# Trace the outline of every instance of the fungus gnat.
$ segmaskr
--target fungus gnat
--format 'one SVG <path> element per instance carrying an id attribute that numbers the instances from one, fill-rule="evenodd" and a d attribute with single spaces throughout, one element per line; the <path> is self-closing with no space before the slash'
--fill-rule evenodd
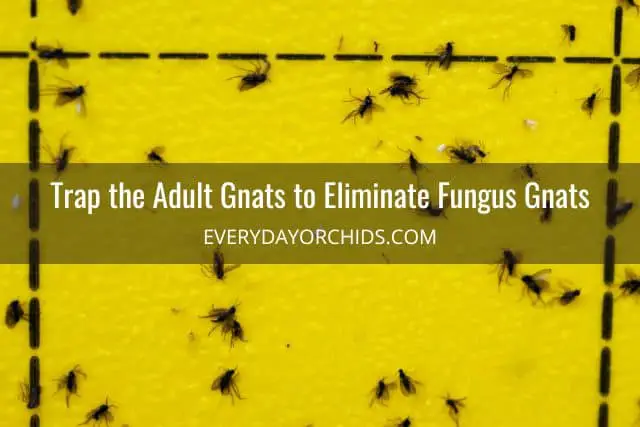
<path id="1" fill-rule="evenodd" d="M 465 403 L 466 397 L 460 398 L 453 398 L 448 395 L 443 398 L 444 402 L 447 407 L 450 418 L 455 422 L 456 426 L 459 426 L 459 422 L 460 410 L 465 407 Z"/>
<path id="2" fill-rule="evenodd" d="M 624 82 L 628 84 L 634 89 L 637 88 L 640 84 L 640 67 L 637 67 L 626 75 Z"/>
<path id="3" fill-rule="evenodd" d="M 383 377 L 377 383 L 375 388 L 370 391 L 372 395 L 369 406 L 371 407 L 375 402 L 379 403 L 384 406 L 385 406 L 390 397 L 390 392 L 395 386 L 395 384 L 391 382 L 387 383 Z"/>
<path id="4" fill-rule="evenodd" d="M 5 313 L 5 323 L 8 328 L 14 328 L 20 320 L 28 320 L 28 316 L 25 312 L 20 301 L 16 300 L 12 300 L 7 306 Z"/>
<path id="5" fill-rule="evenodd" d="M 46 61 L 56 61 L 64 68 L 68 68 L 68 62 L 67 57 L 65 52 L 61 46 L 55 47 L 44 45 L 38 45 L 35 39 L 30 43 L 31 50 L 37 53 L 40 58 Z"/>
<path id="6" fill-rule="evenodd" d="M 372 115 L 373 111 L 381 111 L 384 109 L 373 101 L 375 97 L 371 95 L 370 90 L 364 98 L 359 98 L 354 96 L 349 89 L 350 96 L 353 98 L 343 101 L 346 102 L 359 102 L 359 107 L 353 110 L 343 119 L 342 123 L 346 122 L 348 119 L 353 118 L 355 124 L 358 117 L 370 119 Z"/>
<path id="7" fill-rule="evenodd" d="M 564 35 L 563 40 L 567 40 L 570 42 L 574 42 L 576 38 L 576 29 L 575 25 L 569 24 L 564 24 L 560 26 L 562 30 Z"/>
<path id="8" fill-rule="evenodd" d="M 161 146 L 155 146 L 157 147 L 153 147 L 146 155 L 146 158 L 149 163 L 156 164 L 167 164 L 167 162 L 164 157 L 165 148 Z"/>
<path id="9" fill-rule="evenodd" d="M 582 100 L 581 109 L 582 111 L 587 113 L 591 119 L 597 102 L 600 100 L 601 89 L 597 89 L 597 90 L 593 92 L 587 97 Z"/>
<path id="10" fill-rule="evenodd" d="M 486 158 L 487 154 L 480 145 L 469 143 L 465 141 L 459 141 L 454 145 L 446 146 L 444 151 L 452 162 L 466 164 L 474 164 L 480 159 Z"/>
<path id="11" fill-rule="evenodd" d="M 394 420 L 393 420 L 389 423 L 388 424 L 389 427 L 410 427 L 412 424 L 410 417 L 407 417 L 403 419 L 398 418 Z"/>
<path id="12" fill-rule="evenodd" d="M 437 57 L 436 61 L 438 62 L 439 67 L 445 70 L 449 69 L 453 58 L 454 42 L 449 41 L 445 44 L 437 47 L 436 50 Z M 427 63 L 428 71 L 430 71 L 433 61 L 430 61 Z"/>
<path id="13" fill-rule="evenodd" d="M 508 281 L 508 277 L 514 277 L 516 273 L 516 266 L 520 263 L 522 258 L 521 255 L 509 249 L 503 249 L 501 258 L 497 261 L 498 271 L 498 285 L 499 289 L 503 281 Z"/>
<path id="14" fill-rule="evenodd" d="M 578 298 L 581 294 L 581 289 L 572 289 L 562 285 L 561 286 L 563 289 L 562 293 L 557 297 L 552 300 L 558 303 L 561 305 L 565 306 L 570 304 Z"/>
<path id="15" fill-rule="evenodd" d="M 503 93 L 503 100 L 507 97 L 510 89 L 513 83 L 514 78 L 518 76 L 522 78 L 530 78 L 534 73 L 530 70 L 522 68 L 517 64 L 509 65 L 500 63 L 496 63 L 494 66 L 494 71 L 498 74 L 502 74 L 501 78 L 488 89 L 495 89 L 504 81 L 506 82 L 506 86 Z"/>
<path id="16" fill-rule="evenodd" d="M 223 339 L 230 335 L 230 347 L 233 347 L 235 342 L 238 341 L 246 342 L 244 335 L 244 330 L 240 322 L 233 318 L 232 320 L 225 322 L 222 327 L 222 331 Z"/>
<path id="17" fill-rule="evenodd" d="M 621 291 L 620 297 L 621 296 L 637 295 L 640 294 L 640 279 L 631 269 L 627 268 L 625 271 L 625 279 L 619 287 Z"/>
<path id="18" fill-rule="evenodd" d="M 540 271 L 539 271 L 532 275 L 525 275 L 521 276 L 521 280 L 523 284 L 523 296 L 525 292 L 529 295 L 535 295 L 536 300 L 533 300 L 534 305 L 538 300 L 545 304 L 545 302 L 541 296 L 542 292 L 543 292 L 549 288 L 549 283 L 546 278 L 551 273 L 551 269 L 545 269 Z"/>
<path id="19" fill-rule="evenodd" d="M 83 0 L 67 0 L 67 7 L 70 13 L 75 16 L 81 8 L 83 4 Z"/>
<path id="20" fill-rule="evenodd" d="M 374 48 L 374 52 L 377 53 L 379 49 L 380 46 L 378 42 L 374 40 L 373 43 Z"/>
<path id="21" fill-rule="evenodd" d="M 545 201 L 540 213 L 539 217 L 539 221 L 542 223 L 547 223 L 551 221 L 552 220 L 553 210 L 550 202 L 549 201 Z"/>
<path id="22" fill-rule="evenodd" d="M 67 168 L 71 160 L 72 155 L 76 148 L 72 146 L 65 146 L 64 141 L 68 135 L 65 134 L 60 141 L 59 147 L 55 155 L 48 146 L 43 146 L 43 148 L 51 158 L 54 166 L 56 175 L 56 180 Z"/>
<path id="23" fill-rule="evenodd" d="M 227 395 L 231 396 L 232 404 L 234 401 L 234 396 L 239 399 L 243 399 L 239 392 L 236 382 L 236 379 L 238 375 L 237 369 L 227 369 L 225 372 L 215 379 L 211 386 L 211 390 L 219 390 L 222 395 Z"/>
<path id="24" fill-rule="evenodd" d="M 627 9 L 632 7 L 636 9 L 637 14 L 640 14 L 640 5 L 634 0 L 619 0 L 618 3 L 624 5 L 625 9 L 626 7 Z"/>
<path id="25" fill-rule="evenodd" d="M 527 163 L 522 165 L 517 169 L 517 170 L 521 176 L 525 178 L 534 181 L 538 180 L 537 179 L 537 172 L 533 164 Z"/>
<path id="26" fill-rule="evenodd" d="M 41 91 L 41 95 L 45 96 L 48 95 L 56 95 L 55 106 L 61 107 L 75 101 L 78 114 L 85 115 L 86 113 L 86 105 L 84 99 L 87 93 L 85 85 L 76 85 L 69 81 L 62 79 L 59 79 L 65 84 L 61 85 L 51 85 Z"/>
<path id="27" fill-rule="evenodd" d="M 261 59 L 264 65 L 257 63 L 251 63 L 255 66 L 253 70 L 249 70 L 240 68 L 240 70 L 245 72 L 246 74 L 231 77 L 228 80 L 239 78 L 240 82 L 238 88 L 241 92 L 252 89 L 267 82 L 271 66 L 271 63 L 265 59 Z"/>
<path id="28" fill-rule="evenodd" d="M 422 98 L 416 90 L 418 81 L 413 77 L 397 73 L 392 73 L 389 79 L 392 84 L 380 92 L 380 94 L 387 94 L 390 96 L 400 98 L 405 104 L 411 97 L 415 98 L 417 104 L 420 104 L 420 101 L 428 98 L 423 97 Z"/>
<path id="29" fill-rule="evenodd" d="M 620 221 L 624 219 L 627 215 L 634 207 L 634 202 L 622 200 L 617 200 L 613 213 L 615 219 L 616 225 Z"/>
<path id="30" fill-rule="evenodd" d="M 223 326 L 223 330 L 230 329 L 234 322 L 238 304 L 237 304 L 227 308 L 216 308 L 213 306 L 207 315 L 203 316 L 199 318 L 208 319 L 212 322 L 213 326 L 208 335 L 210 336 L 213 331 L 214 331 L 221 325 Z"/>
<path id="31" fill-rule="evenodd" d="M 409 155 L 406 161 L 399 166 L 402 168 L 408 167 L 413 174 L 417 176 L 418 171 L 425 168 L 424 164 L 420 163 L 415 154 L 410 150 L 403 150 L 399 147 L 397 148 L 400 150 L 408 153 Z"/>
<path id="32" fill-rule="evenodd" d="M 108 404 L 108 397 L 105 402 L 94 409 L 90 411 L 86 414 L 86 418 L 84 422 L 77 425 L 85 425 L 92 421 L 95 424 L 104 421 L 107 425 L 115 419 L 111 411 L 112 408 L 116 408 L 117 406 L 113 404 Z"/>
<path id="33" fill-rule="evenodd" d="M 415 394 L 416 392 L 416 388 L 415 386 L 421 383 L 413 379 L 406 374 L 403 369 L 399 369 L 398 371 L 399 383 L 401 391 L 404 395 Z"/>
<path id="34" fill-rule="evenodd" d="M 227 266 L 225 263 L 224 256 L 222 252 L 219 247 L 213 251 L 212 265 L 201 265 L 201 270 L 206 277 L 211 278 L 216 278 L 219 280 L 223 280 L 226 274 L 242 266 L 239 264 Z"/>
<path id="35" fill-rule="evenodd" d="M 77 365 L 67 373 L 56 380 L 57 384 L 57 389 L 56 393 L 64 389 L 66 393 L 66 406 L 69 407 L 69 401 L 71 395 L 78 395 L 78 376 L 81 376 L 86 379 L 87 377 L 85 373 L 81 369 L 79 365 Z"/>

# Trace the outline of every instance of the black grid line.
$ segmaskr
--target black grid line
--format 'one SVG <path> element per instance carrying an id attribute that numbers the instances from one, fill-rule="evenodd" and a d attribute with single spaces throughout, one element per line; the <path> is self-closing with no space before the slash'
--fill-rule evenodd
<path id="1" fill-rule="evenodd" d="M 602 315 L 601 324 L 602 322 L 601 335 L 602 339 L 608 341 L 612 338 L 613 326 L 613 294 L 610 292 L 606 292 L 603 298 Z"/>

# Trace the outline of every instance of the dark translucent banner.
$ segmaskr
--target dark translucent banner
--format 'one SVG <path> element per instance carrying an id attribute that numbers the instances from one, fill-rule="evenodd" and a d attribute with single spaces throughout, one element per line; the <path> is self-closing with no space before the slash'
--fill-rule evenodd
<path id="1" fill-rule="evenodd" d="M 410 167 L 396 164 L 172 164 L 159 166 L 147 164 L 72 164 L 58 178 L 49 166 L 39 173 L 40 238 L 43 263 L 201 264 L 211 262 L 213 251 L 219 247 L 228 263 L 294 264 L 299 263 L 490 263 L 498 258 L 503 247 L 521 252 L 526 263 L 602 263 L 604 237 L 610 232 L 606 226 L 607 167 L 599 164 L 541 164 L 526 166 L 514 164 L 427 165 L 413 172 Z M 25 263 L 28 228 L 25 210 L 11 205 L 17 193 L 26 200 L 29 176 L 24 165 L 3 165 L 6 231 L 0 257 L 2 263 Z M 627 200 L 637 200 L 638 165 L 623 165 L 618 176 L 620 182 L 619 195 Z M 640 255 L 632 241 L 621 238 L 617 259 L 640 263 Z M 636 220 L 632 211 L 619 227 L 633 236 Z"/>

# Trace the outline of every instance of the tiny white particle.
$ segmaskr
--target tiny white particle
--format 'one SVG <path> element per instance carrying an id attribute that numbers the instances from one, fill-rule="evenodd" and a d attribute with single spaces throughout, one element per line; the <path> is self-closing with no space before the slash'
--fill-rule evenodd
<path id="1" fill-rule="evenodd" d="M 19 208 L 21 204 L 21 199 L 20 195 L 17 194 L 13 196 L 12 201 L 12 208 L 15 210 Z"/>
<path id="2" fill-rule="evenodd" d="M 82 114 L 82 106 L 80 102 L 77 102 L 76 105 L 76 110 L 77 114 Z"/>
<path id="3" fill-rule="evenodd" d="M 438 152 L 444 152 L 446 149 L 446 144 L 442 144 L 438 146 L 437 149 Z"/>
<path id="4" fill-rule="evenodd" d="M 532 119 L 525 119 L 524 121 L 524 125 L 530 129 L 534 130 L 537 128 L 538 124 L 538 122 Z"/>

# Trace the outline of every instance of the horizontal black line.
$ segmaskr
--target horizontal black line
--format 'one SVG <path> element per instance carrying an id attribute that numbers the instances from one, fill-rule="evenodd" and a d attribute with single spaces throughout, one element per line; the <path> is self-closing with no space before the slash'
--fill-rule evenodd
<path id="1" fill-rule="evenodd" d="M 322 54 L 304 54 L 284 53 L 280 53 L 276 55 L 276 59 L 283 60 L 324 60 L 326 55 Z"/>
<path id="2" fill-rule="evenodd" d="M 564 57 L 564 62 L 567 63 L 595 64 L 609 64 L 613 63 L 613 59 L 609 57 Z"/>
<path id="3" fill-rule="evenodd" d="M 437 55 L 405 55 L 399 54 L 397 55 L 392 55 L 391 58 L 394 61 L 403 61 L 416 62 L 435 61 L 440 57 Z"/>
<path id="4" fill-rule="evenodd" d="M 631 57 L 629 58 L 622 58 L 621 62 L 624 64 L 640 64 L 640 58 L 636 57 Z"/>
<path id="5" fill-rule="evenodd" d="M 103 59 L 147 59 L 151 56 L 149 53 L 139 52 L 100 52 L 99 57 Z"/>
<path id="6" fill-rule="evenodd" d="M 78 52 L 64 51 L 62 55 L 63 58 L 68 59 L 85 59 L 90 57 L 92 55 L 88 52 Z M 42 52 L 37 55 L 41 58 L 46 59 L 51 59 L 45 57 L 46 53 Z"/>
<path id="7" fill-rule="evenodd" d="M 31 298 L 29 305 L 29 335 L 30 347 L 33 349 L 38 349 L 40 345 L 40 304 L 38 298 Z"/>
<path id="8" fill-rule="evenodd" d="M 334 59 L 338 61 L 379 61 L 383 59 L 383 56 L 378 54 L 335 54 Z"/>
<path id="9" fill-rule="evenodd" d="M 40 270 L 40 245 L 39 240 L 34 238 L 29 241 L 29 281 L 30 289 L 34 291 L 38 291 L 40 282 L 39 278 Z"/>
<path id="10" fill-rule="evenodd" d="M 25 51 L 0 51 L 0 58 L 28 58 L 29 54 Z"/>
<path id="11" fill-rule="evenodd" d="M 222 60 L 266 60 L 268 55 L 260 53 L 217 53 L 217 59 Z"/>
<path id="12" fill-rule="evenodd" d="M 428 54 L 416 55 L 411 55 L 399 54 L 397 55 L 392 55 L 391 59 L 395 61 L 419 62 L 434 61 L 439 60 L 439 55 Z M 450 59 L 454 62 L 495 62 L 499 59 L 497 56 L 483 55 L 455 55 Z"/>
<path id="13" fill-rule="evenodd" d="M 601 336 L 603 340 L 609 340 L 612 338 L 613 318 L 613 296 L 611 292 L 606 292 L 604 295 L 602 308 L 601 331 Z"/>
<path id="14" fill-rule="evenodd" d="M 505 59 L 509 62 L 522 63 L 555 63 L 556 58 L 552 56 L 509 56 Z"/>
<path id="15" fill-rule="evenodd" d="M 210 58 L 208 53 L 194 52 L 186 52 L 182 53 L 172 52 L 166 52 L 164 53 L 159 53 L 158 56 L 159 59 L 184 59 L 189 60 L 206 59 Z"/>
<path id="16" fill-rule="evenodd" d="M 601 352 L 600 366 L 599 389 L 601 396 L 605 397 L 608 396 L 610 390 L 611 376 L 611 351 L 609 347 L 604 347 Z"/>
<path id="17" fill-rule="evenodd" d="M 615 264 L 615 243 L 616 245 L 615 237 L 611 235 L 608 235 L 605 241 L 604 256 L 604 280 L 605 284 L 610 285 L 614 282 Z"/>

